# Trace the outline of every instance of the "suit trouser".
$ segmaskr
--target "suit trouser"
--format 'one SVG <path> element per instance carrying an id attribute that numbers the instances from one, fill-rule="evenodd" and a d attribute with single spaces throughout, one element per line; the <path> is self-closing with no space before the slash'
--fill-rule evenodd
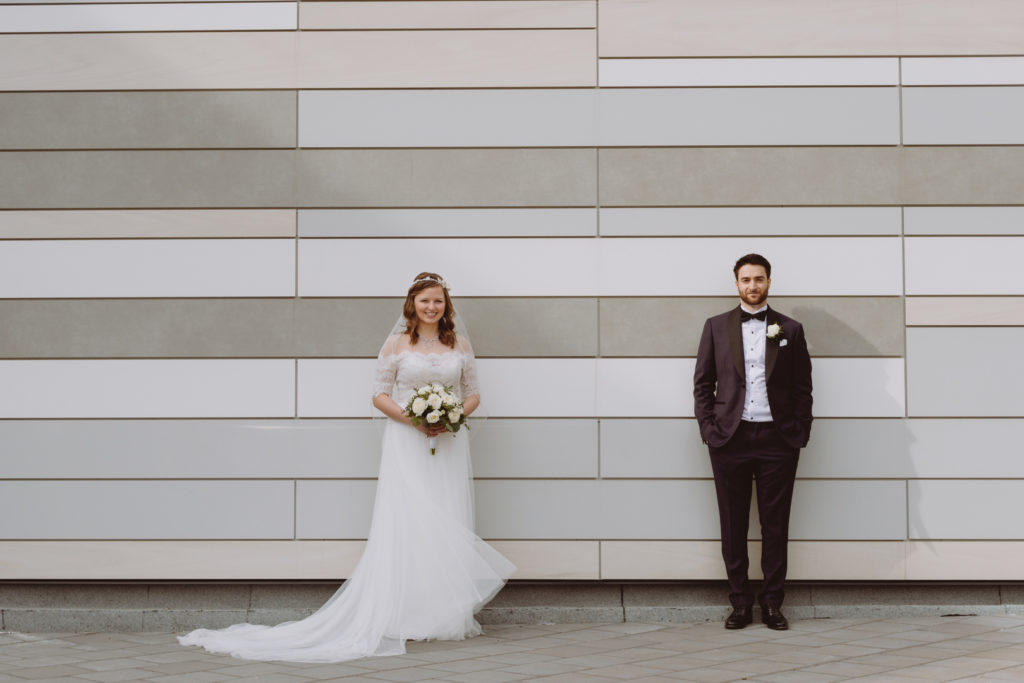
<path id="1" fill-rule="evenodd" d="M 781 606 L 784 598 L 784 585 L 787 569 L 787 549 L 790 511 L 799 451 L 786 443 L 772 422 L 741 422 L 732 438 L 722 447 L 709 447 L 717 494 L 722 538 L 722 552 L 728 578 L 732 606 L 752 606 L 754 599 L 749 588 L 747 538 L 753 481 L 757 481 L 757 501 L 762 540 L 761 563 L 764 579 L 758 602 Z"/>

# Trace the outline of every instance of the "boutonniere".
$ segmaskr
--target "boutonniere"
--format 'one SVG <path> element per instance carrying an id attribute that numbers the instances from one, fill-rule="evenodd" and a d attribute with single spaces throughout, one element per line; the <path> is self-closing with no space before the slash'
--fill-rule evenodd
<path id="1" fill-rule="evenodd" d="M 783 330 L 781 326 L 777 321 L 768 325 L 766 330 L 767 334 L 767 340 L 778 343 L 785 341 Z"/>

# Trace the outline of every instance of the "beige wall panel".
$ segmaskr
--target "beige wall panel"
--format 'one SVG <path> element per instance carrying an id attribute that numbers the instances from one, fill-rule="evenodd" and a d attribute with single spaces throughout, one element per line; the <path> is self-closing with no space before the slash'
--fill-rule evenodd
<path id="1" fill-rule="evenodd" d="M 66 90 L 206 89 L 294 88 L 297 80 L 295 53 L 300 34 L 292 31 L 257 32 L 65 34 L 7 35 L 0 43 L 0 90 L 37 91 Z"/>
<path id="2" fill-rule="evenodd" d="M 0 149 L 253 148 L 291 148 L 295 146 L 296 110 L 296 93 L 287 91 L 263 92 L 142 92 L 10 93 L 0 94 L 0 111 L 4 112 L 4 125 L 0 127 Z"/>
<path id="3" fill-rule="evenodd" d="M 365 541 L 306 541 L 294 540 L 272 541 L 170 541 L 0 541 L 0 580 L 339 580 L 350 576 L 361 556 Z M 593 580 L 599 578 L 598 541 L 497 541 L 492 544 L 518 567 L 513 579 L 550 580 Z"/>
<path id="4" fill-rule="evenodd" d="M 24 33 L 163 31 L 259 31 L 296 29 L 296 2 L 255 2 L 243 4 L 239 2 L 181 3 L 162 2 L 146 4 L 97 4 L 84 6 L 36 5 L 0 7 L 0 24 L 5 32 Z"/>
<path id="5" fill-rule="evenodd" d="M 602 0 L 599 7 L 601 57 L 658 56 L 737 56 L 953 54 L 1019 54 L 1024 37 L 1024 6 L 1012 0 L 882 0 L 870 3 L 859 0 L 788 0 L 767 3 L 759 0 L 698 0 L 684 3 L 673 0 Z"/>
<path id="6" fill-rule="evenodd" d="M 1024 147 L 920 147 L 916 148 L 827 148 L 637 149 L 603 149 L 600 154 L 601 204 L 605 206 L 726 205 L 972 204 L 1018 204 L 1024 189 Z"/>
<path id="7" fill-rule="evenodd" d="M 200 237 L 293 237 L 296 233 L 296 211 L 287 209 L 272 210 L 140 210 L 46 211 L 0 211 L 0 239 L 77 239 L 100 238 L 177 238 Z"/>
<path id="8" fill-rule="evenodd" d="M 302 32 L 298 40 L 298 88 L 531 87 L 584 87 L 596 85 L 596 30 L 541 30 L 428 31 Z"/>
<path id="9" fill-rule="evenodd" d="M 602 580 L 723 580 L 725 576 L 720 543 L 716 541 L 601 541 Z M 905 543 L 901 541 L 836 542 L 824 541 L 792 541 L 789 545 L 789 579 L 795 580 L 900 580 L 904 578 Z M 759 566 L 760 542 L 753 541 L 747 544 L 752 560 L 750 570 L 751 578 L 761 579 Z"/>
<path id="10" fill-rule="evenodd" d="M 154 580 L 171 579 L 194 580 L 289 579 L 339 579 L 349 575 L 361 556 L 365 541 L 202 541 L 0 541 L 0 580 Z"/>
<path id="11" fill-rule="evenodd" d="M 970 297 L 907 297 L 906 302 L 906 325 L 911 326 L 1024 326 L 1024 297 L 991 297 L 974 296 Z"/>
<path id="12" fill-rule="evenodd" d="M 460 1 L 418 1 L 387 2 L 304 2 L 299 4 L 300 12 L 299 23 L 300 29 L 404 29 L 533 28 L 593 28 L 596 24 L 596 0 L 503 1 L 481 2 L 476 0 Z"/>
<path id="13" fill-rule="evenodd" d="M 242 150 L 208 151 L 163 151 L 0 152 L 0 208 L 45 209 L 70 208 L 223 207 L 286 207 L 295 205 L 293 190 L 295 152 Z"/>
<path id="14" fill-rule="evenodd" d="M 1024 580 L 1024 541 L 914 541 L 908 543 L 907 566 L 907 579 L 919 581 L 956 579 L 980 581 L 999 580 Z"/>
<path id="15" fill-rule="evenodd" d="M 604 298 L 600 300 L 600 339 L 602 356 L 695 356 L 705 319 L 736 307 L 737 300 L 716 297 L 658 298 Z M 903 308 L 899 297 L 773 297 L 771 301 L 772 308 L 795 318 L 805 325 L 811 356 L 901 356 L 904 348 Z"/>
<path id="16" fill-rule="evenodd" d="M 601 578 L 600 573 L 599 541 L 509 541 L 491 541 L 494 548 L 507 557 L 517 568 L 511 579 L 578 580 L 595 580 Z"/>
<path id="17" fill-rule="evenodd" d="M 487 149 L 483 150 L 307 150 L 299 153 L 295 180 L 298 205 L 303 207 L 560 206 L 594 206 L 597 194 L 597 153 L 592 149 Z"/>

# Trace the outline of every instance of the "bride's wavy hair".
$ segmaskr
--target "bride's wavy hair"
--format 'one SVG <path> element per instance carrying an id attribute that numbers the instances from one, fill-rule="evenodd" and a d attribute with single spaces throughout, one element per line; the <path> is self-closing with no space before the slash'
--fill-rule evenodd
<path id="1" fill-rule="evenodd" d="M 410 344 L 415 345 L 419 339 L 417 328 L 418 318 L 416 314 L 415 301 L 416 295 L 427 288 L 436 287 L 441 287 L 444 294 L 445 310 L 438 322 L 438 338 L 441 343 L 454 349 L 456 342 L 456 338 L 454 321 L 455 311 L 451 301 L 446 283 L 440 275 L 430 272 L 422 272 L 415 277 L 413 283 L 409 288 L 403 308 L 403 314 L 406 320 L 406 333 L 410 335 Z"/>

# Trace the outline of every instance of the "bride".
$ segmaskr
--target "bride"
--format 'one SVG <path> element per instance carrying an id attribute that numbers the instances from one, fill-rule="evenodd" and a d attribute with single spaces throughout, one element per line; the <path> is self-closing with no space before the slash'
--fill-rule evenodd
<path id="1" fill-rule="evenodd" d="M 473 532 L 472 478 L 467 434 L 446 434 L 443 428 L 424 424 L 414 427 L 402 408 L 415 389 L 433 381 L 453 387 L 468 416 L 480 403 L 474 356 L 467 337 L 456 333 L 453 308 L 445 281 L 436 273 L 419 273 L 408 291 L 399 323 L 385 342 L 378 359 L 372 404 L 388 418 L 382 441 L 382 457 L 371 526 L 364 554 L 350 578 L 319 610 L 307 618 L 271 627 L 241 623 L 221 630 L 199 629 L 179 638 L 179 642 L 247 659 L 307 662 L 336 662 L 366 657 L 404 654 L 406 640 L 459 640 L 482 633 L 473 615 L 499 591 L 515 567 Z M 437 435 L 436 454 L 431 456 L 428 437 Z"/>

